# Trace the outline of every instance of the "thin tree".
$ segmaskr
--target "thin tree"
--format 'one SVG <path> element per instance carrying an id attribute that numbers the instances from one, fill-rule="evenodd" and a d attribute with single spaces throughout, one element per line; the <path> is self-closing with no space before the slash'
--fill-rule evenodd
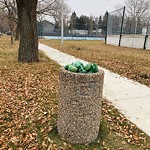
<path id="1" fill-rule="evenodd" d="M 70 19 L 70 22 L 71 34 L 73 34 L 73 30 L 77 29 L 76 28 L 76 26 L 77 16 L 75 12 L 73 12 Z"/>
<path id="2" fill-rule="evenodd" d="M 17 16 L 16 4 L 15 0 L 0 0 L 1 9 L 0 7 L 1 10 L 5 10 L 7 12 L 7 16 L 9 21 L 9 24 L 11 36 L 11 44 L 13 44 L 14 39 L 13 39 L 15 32 L 15 31 L 17 24 L 17 18 L 16 20 Z"/>
<path id="3" fill-rule="evenodd" d="M 90 16 L 89 19 L 89 23 L 88 34 L 90 34 L 91 36 L 93 29 L 93 16 Z"/>
<path id="4" fill-rule="evenodd" d="M 7 16 L 7 12 L 5 10 L 1 10 L 0 8 L 0 32 L 5 33 L 9 31 L 10 30 L 8 17 Z"/>

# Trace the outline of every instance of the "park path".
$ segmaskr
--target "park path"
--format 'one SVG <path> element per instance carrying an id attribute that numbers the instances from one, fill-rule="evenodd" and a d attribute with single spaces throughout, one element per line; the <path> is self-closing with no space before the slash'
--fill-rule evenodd
<path id="1" fill-rule="evenodd" d="M 113 105 L 133 123 L 137 125 L 137 127 L 144 131 L 146 134 L 150 136 L 150 88 L 146 86 L 123 77 L 117 74 L 113 73 L 106 69 L 102 68 L 101 69 L 105 71 L 104 83 L 104 87 L 103 96 L 107 99 L 112 102 Z M 71 63 L 76 61 L 80 61 L 85 64 L 89 62 L 87 62 L 82 60 L 75 57 L 59 51 L 57 50 L 42 44 L 39 44 L 39 49 L 44 52 L 51 59 L 55 61 L 61 65 L 62 66 L 67 65 L 65 64 Z"/>

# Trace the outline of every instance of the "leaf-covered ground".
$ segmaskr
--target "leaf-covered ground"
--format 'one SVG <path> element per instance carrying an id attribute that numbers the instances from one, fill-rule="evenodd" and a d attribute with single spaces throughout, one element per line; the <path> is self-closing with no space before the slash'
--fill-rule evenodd
<path id="1" fill-rule="evenodd" d="M 139 130 L 122 115 L 107 101 L 103 99 L 102 112 L 102 116 L 99 137 L 92 143 L 84 145 L 77 145 L 70 144 L 65 141 L 58 135 L 57 130 L 57 118 L 58 90 L 58 83 L 59 65 L 47 58 L 44 54 L 40 54 L 40 62 L 31 64 L 21 63 L 17 63 L 17 52 L 18 44 L 16 41 L 15 45 L 11 46 L 8 37 L 1 37 L 0 40 L 0 150 L 86 150 L 132 150 L 146 150 L 150 149 L 150 138 L 145 134 Z"/>
<path id="2" fill-rule="evenodd" d="M 60 41 L 58 40 L 53 40 L 51 43 L 50 40 L 42 40 L 39 42 L 45 43 L 45 44 L 60 50 L 66 53 L 70 54 L 87 61 L 97 63 L 98 65 L 121 75 L 129 78 L 139 82 L 148 86 L 150 86 L 150 50 L 136 49 L 130 48 L 120 47 L 109 45 L 105 45 L 103 41 L 74 41 L 64 41 L 64 45 L 62 46 L 60 45 Z"/>
<path id="3" fill-rule="evenodd" d="M 40 149 L 46 145 L 48 141 L 48 132 L 52 131 L 55 113 L 55 109 L 57 108 L 56 94 L 57 88 L 56 90 L 58 79 L 58 72 L 59 66 L 45 57 L 41 56 L 41 63 L 26 64 L 22 64 L 17 62 L 17 42 L 14 46 L 10 46 L 8 39 L 0 39 L 0 85 L 0 147 L 3 149 L 8 149 L 10 146 L 14 149 Z"/>

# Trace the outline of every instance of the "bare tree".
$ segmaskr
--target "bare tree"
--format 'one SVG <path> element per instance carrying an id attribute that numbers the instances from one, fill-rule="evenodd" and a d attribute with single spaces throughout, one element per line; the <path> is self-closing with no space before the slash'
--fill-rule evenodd
<path id="1" fill-rule="evenodd" d="M 9 20 L 11 24 L 10 29 L 11 27 L 12 35 L 15 27 L 15 21 L 17 20 L 20 33 L 20 41 L 18 53 L 18 61 L 21 62 L 37 62 L 39 61 L 38 50 L 38 45 L 37 26 L 37 14 L 39 14 L 50 15 L 54 17 L 54 20 L 58 20 L 60 23 L 61 5 L 61 1 L 59 0 L 13 0 L 0 0 L 0 3 L 4 4 L 1 6 L 6 7 L 9 15 Z M 66 8 L 68 7 L 64 7 L 64 13 L 65 15 L 68 9 Z M 38 3 L 40 7 L 36 7 L 38 6 Z M 17 16 L 15 15 L 16 13 L 17 15 Z M 17 8 L 16 6 L 17 4 Z"/>
<path id="2" fill-rule="evenodd" d="M 41 21 L 41 19 L 42 21 L 44 17 L 48 15 L 48 16 L 52 16 L 50 15 L 52 14 L 48 13 L 54 9 L 54 5 L 57 0 L 42 0 L 38 2 L 37 9 L 37 20 Z"/>
<path id="3" fill-rule="evenodd" d="M 14 34 L 17 24 L 17 18 L 16 20 L 17 16 L 17 13 L 16 4 L 15 0 L 0 0 L 1 8 L 1 10 L 6 10 L 8 19 L 9 21 L 9 25 L 11 33 L 11 44 L 13 44 L 13 38 Z"/>
<path id="4" fill-rule="evenodd" d="M 55 22 L 58 26 L 60 29 L 61 19 L 61 14 L 62 0 L 42 0 L 44 1 L 39 1 L 38 6 L 37 12 L 38 20 L 40 21 L 46 16 L 51 16 L 54 20 Z M 68 14 L 69 16 L 70 11 L 69 7 L 65 1 L 64 1 L 63 5 L 63 9 L 64 23 L 67 23 L 68 19 Z"/>
<path id="5" fill-rule="evenodd" d="M 0 31 L 4 33 L 8 32 L 10 30 L 8 17 L 7 16 L 7 12 L 4 10 L 0 9 Z"/>
<path id="6" fill-rule="evenodd" d="M 130 17 L 135 18 L 137 18 L 138 17 L 142 19 L 142 18 L 146 17 L 146 14 L 147 16 L 149 9 L 150 11 L 150 0 L 127 0 L 125 1 L 126 9 L 126 10 Z"/>
<path id="7" fill-rule="evenodd" d="M 60 12 L 60 6 L 62 5 L 56 5 L 56 3 L 60 4 L 59 2 L 61 1 L 57 0 L 35 0 L 16 0 L 17 4 L 18 16 L 18 22 L 20 33 L 20 42 L 18 54 L 18 61 L 21 62 L 37 62 L 39 61 L 38 50 L 38 45 L 37 26 L 37 13 L 45 13 L 52 14 L 53 16 L 57 16 L 57 15 L 53 15 L 53 10 L 56 12 L 54 13 Z M 38 2 L 45 6 L 45 9 L 44 6 L 41 10 L 37 10 Z M 58 7 L 55 7 L 56 6 Z"/>

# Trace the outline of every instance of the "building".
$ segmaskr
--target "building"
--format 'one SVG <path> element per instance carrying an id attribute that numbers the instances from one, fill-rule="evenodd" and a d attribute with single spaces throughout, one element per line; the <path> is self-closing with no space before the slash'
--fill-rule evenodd
<path id="1" fill-rule="evenodd" d="M 97 36 L 101 36 L 102 34 L 102 29 L 96 29 L 98 30 L 93 30 L 92 33 L 92 35 Z"/>
<path id="2" fill-rule="evenodd" d="M 55 25 L 52 23 L 46 20 L 44 20 L 37 23 L 38 36 L 49 36 L 54 34 L 55 29 Z"/>
<path id="3" fill-rule="evenodd" d="M 69 34 L 72 34 L 78 36 L 83 36 L 88 35 L 88 30 L 69 30 Z"/>

